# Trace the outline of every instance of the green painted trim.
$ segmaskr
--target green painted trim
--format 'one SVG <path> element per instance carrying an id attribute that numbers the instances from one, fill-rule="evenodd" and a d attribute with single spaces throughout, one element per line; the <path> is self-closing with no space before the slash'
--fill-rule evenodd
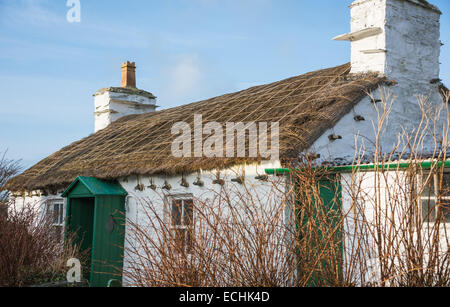
<path id="1" fill-rule="evenodd" d="M 411 166 L 411 163 L 390 163 L 388 164 L 373 164 L 354 166 L 355 165 L 346 166 L 328 167 L 318 168 L 326 171 L 344 173 L 350 173 L 356 170 L 365 171 L 370 171 L 376 169 L 376 168 L 384 170 L 405 169 Z M 417 164 L 423 169 L 430 169 L 433 167 L 441 167 L 442 165 L 446 168 L 450 168 L 450 160 L 443 162 L 424 162 Z M 280 169 L 265 169 L 266 174 L 271 175 L 275 175 L 280 176 L 289 174 L 293 171 L 299 171 L 299 169 L 278 168 Z"/>
<path id="2" fill-rule="evenodd" d="M 70 207 L 71 209 L 70 201 L 71 203 L 70 199 L 67 199 L 66 204 L 66 209 L 65 207 L 66 212 L 65 217 L 65 229 L 68 229 L 69 227 Z"/>

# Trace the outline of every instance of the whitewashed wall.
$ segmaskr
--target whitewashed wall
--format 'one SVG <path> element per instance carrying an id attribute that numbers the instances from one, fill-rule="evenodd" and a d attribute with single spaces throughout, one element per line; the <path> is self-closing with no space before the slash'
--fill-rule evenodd
<path id="1" fill-rule="evenodd" d="M 439 11 L 427 8 L 419 1 L 413 0 L 355 0 L 351 6 L 351 33 L 371 28 L 381 28 L 381 33 L 357 40 L 352 41 L 352 54 L 351 58 L 352 66 L 352 73 L 362 73 L 370 71 L 378 72 L 397 82 L 415 80 L 423 83 L 426 87 L 430 80 L 439 77 L 440 33 L 439 19 L 441 15 Z"/>
<path id="2" fill-rule="evenodd" d="M 435 227 L 433 223 L 422 223 L 419 228 L 414 226 L 412 234 L 408 229 L 407 219 L 412 216 L 410 196 L 411 188 L 415 190 L 419 187 L 410 187 L 407 170 L 400 170 L 376 173 L 372 171 L 368 172 L 346 173 L 341 175 L 343 212 L 346 217 L 344 223 L 344 269 L 348 270 L 353 269 L 352 274 L 358 285 L 369 282 L 380 282 L 380 268 L 378 247 L 376 243 L 379 229 L 384 237 L 384 252 L 390 252 L 388 259 L 392 259 L 406 257 L 408 247 L 402 239 L 402 235 L 411 235 L 416 241 L 420 230 L 421 243 L 425 257 L 424 269 L 427 265 L 428 253 L 432 250 L 430 243 L 433 239 L 431 229 Z M 439 253 L 444 258 L 448 251 L 448 233 L 450 233 L 450 224 L 442 223 L 439 229 Z M 394 247 L 399 247 L 398 251 L 389 250 L 387 242 L 392 242 Z M 401 235 L 395 236 L 399 231 Z M 419 247 L 418 242 L 414 246 Z M 356 261 L 357 265 L 350 261 Z"/>
<path id="3" fill-rule="evenodd" d="M 395 86 L 384 86 L 375 90 L 368 96 L 359 102 L 349 113 L 339 120 L 335 127 L 325 132 L 307 151 L 320 154 L 319 162 L 336 162 L 340 164 L 353 164 L 356 153 L 360 154 L 362 149 L 365 156 L 372 157 L 376 149 L 376 134 L 377 128 L 380 124 L 379 118 L 383 112 L 381 99 L 391 106 L 387 120 L 382 125 L 381 133 L 379 137 L 380 147 L 385 153 L 389 153 L 399 141 L 398 136 L 405 131 L 410 135 L 417 132 L 422 118 L 422 114 L 419 102 L 420 97 L 415 94 L 416 88 L 408 84 L 405 86 L 399 84 Z M 433 131 L 437 133 L 437 140 L 443 140 L 442 127 L 446 127 L 448 120 L 444 102 L 437 86 L 428 84 L 428 92 L 423 92 L 426 104 L 431 107 L 431 115 L 441 110 L 439 114 L 429 116 L 437 118 L 437 131 L 430 125 L 426 130 L 429 136 L 425 140 L 422 146 L 416 149 L 426 155 L 433 153 L 435 142 L 432 136 Z M 331 141 L 328 137 L 333 134 L 340 135 L 342 139 Z M 363 116 L 365 121 L 355 121 L 355 116 Z M 403 150 L 406 142 L 401 142 L 399 149 Z"/>
<path id="4" fill-rule="evenodd" d="M 129 220 L 126 228 L 125 251 L 129 250 L 133 245 L 136 246 L 132 231 L 134 227 L 130 227 L 130 222 L 137 224 L 144 229 L 147 228 L 150 230 L 153 228 L 149 225 L 148 214 L 151 219 L 154 213 L 143 208 L 150 205 L 157 208 L 156 214 L 160 217 L 165 217 L 164 197 L 172 195 L 192 195 L 195 201 L 199 201 L 206 204 L 214 204 L 222 194 L 223 197 L 226 193 L 235 197 L 240 193 L 254 198 L 256 203 L 261 205 L 274 206 L 282 205 L 285 193 L 284 178 L 279 179 L 275 190 L 273 180 L 265 181 L 255 179 L 256 176 L 265 175 L 265 169 L 270 168 L 278 168 L 282 166 L 277 162 L 275 163 L 265 163 L 258 165 L 237 166 L 229 169 L 220 171 L 220 178 L 225 181 L 224 186 L 213 183 L 217 176 L 217 171 L 212 171 L 202 172 L 185 176 L 184 179 L 189 183 L 189 187 L 185 187 L 181 186 L 182 176 L 176 176 L 133 176 L 126 178 L 121 178 L 119 182 L 129 194 L 126 203 L 126 215 Z M 124 269 L 127 270 L 134 261 L 133 256 L 126 252 L 124 260 Z M 244 184 L 233 182 L 230 180 L 239 176 L 244 176 Z M 198 178 L 205 183 L 203 187 L 192 185 Z M 143 184 L 146 188 L 142 191 L 135 189 L 139 184 Z M 162 188 L 166 182 L 172 187 L 170 191 Z M 154 190 L 150 188 L 151 183 L 158 187 Z M 124 278 L 124 284 L 128 284 L 130 281 Z M 230 202 L 239 201 L 237 197 Z M 282 216 L 286 213 L 281 212 Z"/>
<path id="5" fill-rule="evenodd" d="M 42 196 L 40 191 L 34 191 L 30 193 L 27 192 L 23 195 L 10 196 L 10 200 L 11 204 L 16 212 L 20 212 L 21 208 L 27 208 L 36 210 L 40 218 L 44 218 L 44 214 L 46 213 L 47 205 L 54 201 L 62 201 L 64 204 L 64 210 L 63 215 L 65 218 L 66 208 L 66 200 L 61 195 L 61 193 L 56 195 L 52 195 Z"/>

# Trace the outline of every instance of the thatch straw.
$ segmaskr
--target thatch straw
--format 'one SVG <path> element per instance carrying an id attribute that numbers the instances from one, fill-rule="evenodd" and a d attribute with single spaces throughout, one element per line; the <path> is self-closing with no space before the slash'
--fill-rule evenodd
<path id="1" fill-rule="evenodd" d="M 171 128 L 174 123 L 184 121 L 193 126 L 194 114 L 202 114 L 204 123 L 215 121 L 224 124 L 228 122 L 280 122 L 280 155 L 282 159 L 293 157 L 308 148 L 328 129 L 332 128 L 340 118 L 349 112 L 367 93 L 383 83 L 384 79 L 372 74 L 350 75 L 350 63 L 337 67 L 312 72 L 270 84 L 255 87 L 203 101 L 148 114 L 127 116 L 118 120 L 103 130 L 66 147 L 40 162 L 9 182 L 7 188 L 12 191 L 36 190 L 51 187 L 63 187 L 69 184 L 78 176 L 90 176 L 102 179 L 113 179 L 124 176 L 162 174 L 170 175 L 222 168 L 238 164 L 263 160 L 259 158 L 248 159 L 236 158 L 211 159 L 205 158 L 174 158 L 171 153 L 171 145 L 176 136 L 171 136 Z"/>

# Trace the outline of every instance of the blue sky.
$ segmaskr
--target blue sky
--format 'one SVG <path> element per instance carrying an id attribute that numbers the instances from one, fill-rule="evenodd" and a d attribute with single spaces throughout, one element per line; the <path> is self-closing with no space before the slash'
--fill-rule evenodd
<path id="1" fill-rule="evenodd" d="M 121 62 L 128 60 L 137 62 L 137 84 L 139 88 L 147 90 L 158 96 L 158 105 L 167 108 L 247 88 L 251 86 L 276 81 L 310 71 L 346 63 L 350 58 L 350 44 L 332 41 L 332 37 L 349 31 L 349 0 L 157 0 L 112 1 L 108 0 L 81 0 L 81 23 L 69 23 L 66 19 L 68 8 L 65 0 L 0 0 L 0 152 L 7 149 L 9 158 L 22 159 L 24 167 L 28 167 L 63 147 L 92 133 L 94 129 L 94 101 L 92 95 L 100 88 L 120 85 Z M 447 14 L 450 10 L 450 0 L 430 0 L 444 12 L 441 20 L 441 40 L 446 43 L 441 52 L 441 78 L 450 85 L 450 19 Z"/>

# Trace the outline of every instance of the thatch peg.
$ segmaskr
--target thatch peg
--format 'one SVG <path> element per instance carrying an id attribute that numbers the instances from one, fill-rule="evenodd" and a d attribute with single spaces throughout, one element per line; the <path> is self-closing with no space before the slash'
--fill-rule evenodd
<path id="1" fill-rule="evenodd" d="M 166 190 L 171 190 L 172 189 L 171 185 L 167 182 L 167 179 L 164 183 L 164 186 L 162 188 Z"/>
<path id="2" fill-rule="evenodd" d="M 342 139 L 342 136 L 334 134 L 330 135 L 329 136 L 329 140 L 332 141 L 338 140 Z"/>

